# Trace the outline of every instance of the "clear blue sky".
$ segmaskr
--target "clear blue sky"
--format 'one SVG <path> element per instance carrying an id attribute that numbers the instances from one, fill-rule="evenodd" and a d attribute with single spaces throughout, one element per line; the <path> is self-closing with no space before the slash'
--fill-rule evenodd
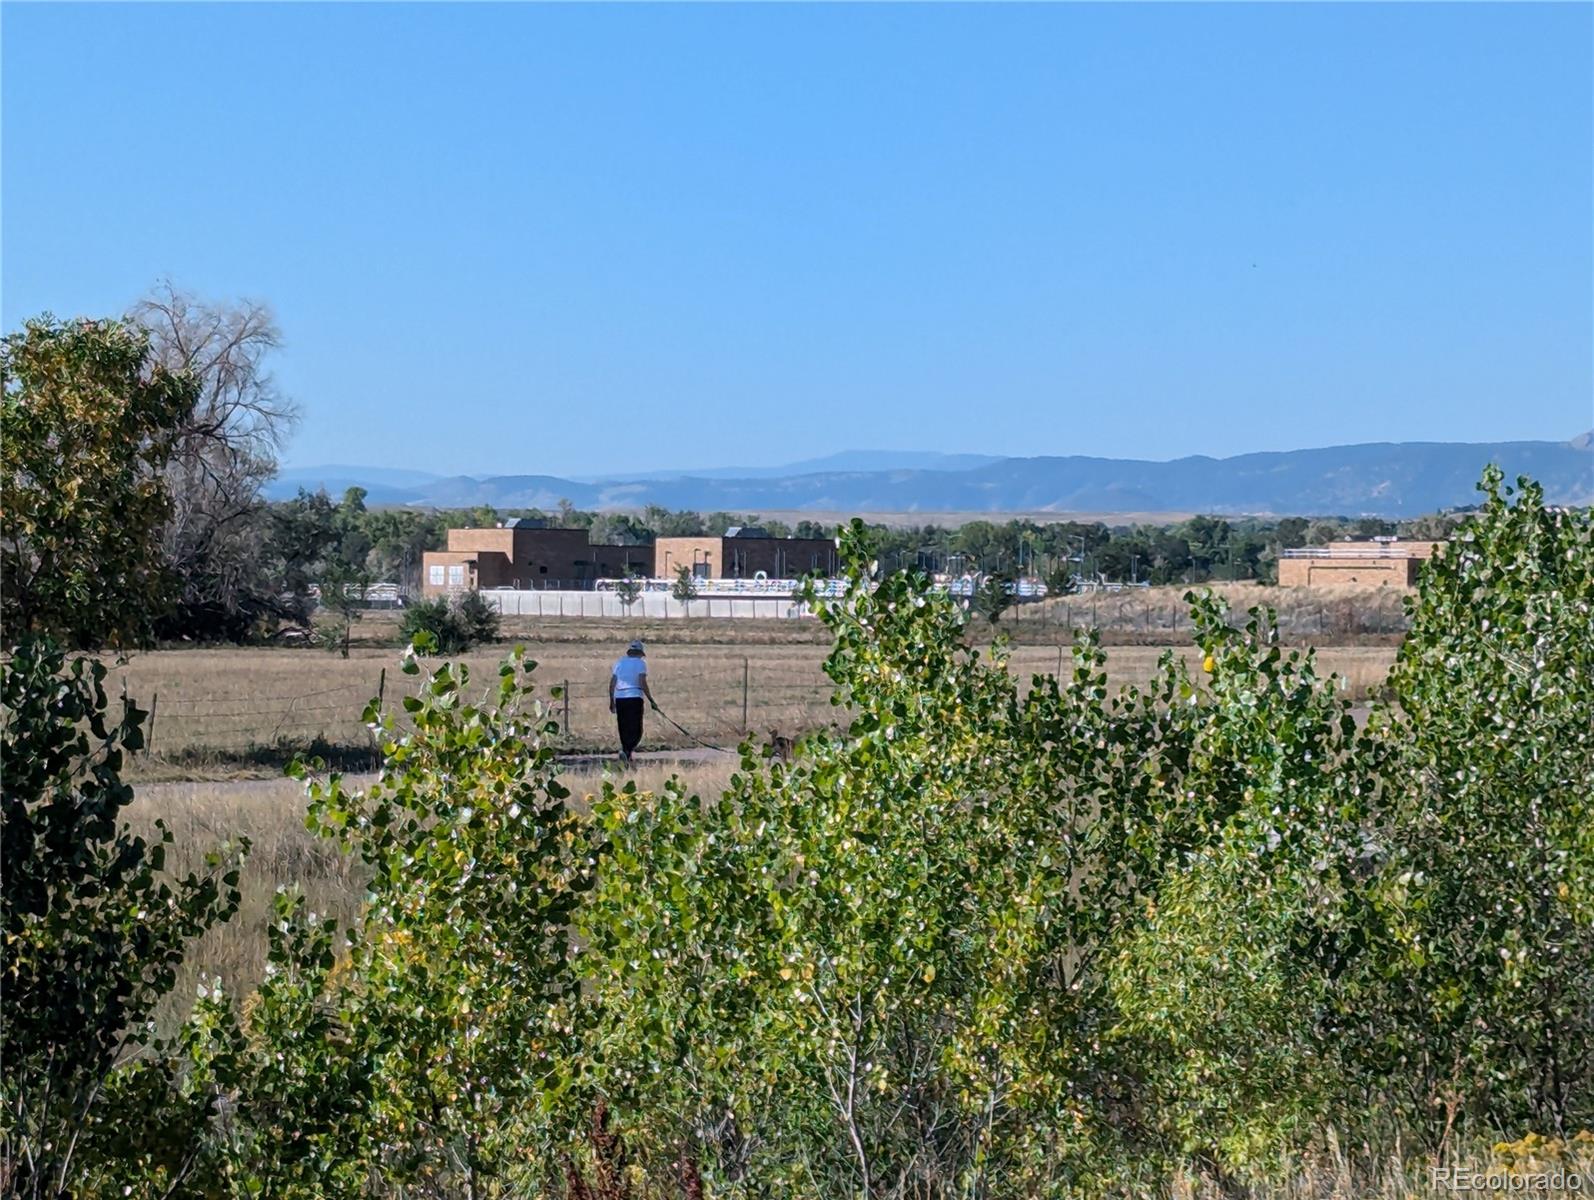
<path id="1" fill-rule="evenodd" d="M 8 331 L 31 313 L 117 313 L 161 276 L 213 297 L 248 295 L 273 304 L 287 339 L 277 373 L 305 411 L 288 463 L 352 462 L 480 474 L 775 463 L 854 446 L 1171 458 L 1368 440 L 1566 438 L 1594 424 L 1594 73 L 1594 9 L 1588 5 L 883 7 L 11 5 L 3 7 L 3 318 Z"/>

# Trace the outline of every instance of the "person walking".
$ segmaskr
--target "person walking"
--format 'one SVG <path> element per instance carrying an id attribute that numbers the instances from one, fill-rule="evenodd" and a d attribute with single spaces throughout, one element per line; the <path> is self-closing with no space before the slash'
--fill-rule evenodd
<path id="1" fill-rule="evenodd" d="M 645 699 L 650 706 L 657 707 L 650 691 L 643 642 L 634 639 L 629 645 L 624 655 L 614 663 L 609 683 L 610 711 L 616 715 L 622 760 L 629 763 L 643 735 L 643 704 Z"/>

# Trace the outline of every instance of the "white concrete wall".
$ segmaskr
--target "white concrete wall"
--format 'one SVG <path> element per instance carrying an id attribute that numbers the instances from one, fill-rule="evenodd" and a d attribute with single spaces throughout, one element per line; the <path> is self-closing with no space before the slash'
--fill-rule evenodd
<path id="1" fill-rule="evenodd" d="M 482 591 L 481 596 L 505 615 L 539 617 L 593 617 L 651 619 L 709 618 L 724 619 L 793 619 L 809 615 L 806 605 L 788 598 L 699 598 L 686 604 L 667 594 L 648 592 L 639 597 L 627 611 L 619 597 L 611 592 L 491 589 Z"/>

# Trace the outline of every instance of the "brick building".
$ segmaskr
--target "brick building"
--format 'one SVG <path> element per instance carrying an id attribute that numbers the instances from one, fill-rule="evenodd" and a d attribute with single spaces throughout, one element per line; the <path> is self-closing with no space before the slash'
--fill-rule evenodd
<path id="1" fill-rule="evenodd" d="M 1377 539 L 1363 542 L 1340 542 L 1322 546 L 1285 550 L 1278 563 L 1278 582 L 1280 586 L 1320 587 L 1342 585 L 1369 585 L 1408 588 L 1415 587 L 1422 562 L 1435 554 L 1444 543 L 1428 541 L 1405 542 L 1392 539 Z"/>
<path id="2" fill-rule="evenodd" d="M 494 528 L 449 529 L 446 550 L 424 552 L 422 568 L 422 594 L 433 595 L 465 589 L 511 588 L 525 590 L 545 588 L 582 588 L 601 578 L 621 578 L 629 573 L 650 577 L 654 568 L 653 547 L 592 544 L 586 529 L 549 528 L 535 521 L 511 519 Z"/>
<path id="3" fill-rule="evenodd" d="M 836 545 L 831 539 L 775 538 L 756 525 L 729 528 L 723 536 L 683 537 L 660 537 L 654 544 L 654 569 L 660 578 L 673 578 L 680 566 L 687 566 L 696 577 L 709 579 L 751 579 L 760 576 L 775 579 L 788 579 L 814 572 L 827 576 L 833 576 L 839 568 Z"/>

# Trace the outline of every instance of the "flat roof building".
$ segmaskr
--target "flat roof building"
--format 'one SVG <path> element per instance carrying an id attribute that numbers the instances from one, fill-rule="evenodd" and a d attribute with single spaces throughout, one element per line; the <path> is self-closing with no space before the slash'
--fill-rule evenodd
<path id="1" fill-rule="evenodd" d="M 1401 541 L 1390 537 L 1364 541 L 1349 541 L 1285 550 L 1278 561 L 1278 582 L 1280 586 L 1324 587 L 1341 585 L 1415 587 L 1422 563 L 1443 548 L 1444 542 L 1424 541 Z"/>
<path id="2" fill-rule="evenodd" d="M 835 542 L 827 538 L 775 538 L 756 525 L 729 528 L 724 536 L 659 537 L 654 544 L 654 568 L 660 578 L 672 578 L 683 565 L 696 577 L 706 579 L 790 579 L 812 573 L 833 577 L 840 567 Z"/>
<path id="3" fill-rule="evenodd" d="M 589 587 L 597 579 L 653 575 L 654 554 L 651 546 L 622 546 L 591 543 L 586 529 L 550 528 L 538 521 L 512 519 L 495 528 L 464 528 L 448 530 L 447 549 L 423 553 L 422 594 L 432 595 L 461 590 L 509 588 L 522 590 Z"/>

